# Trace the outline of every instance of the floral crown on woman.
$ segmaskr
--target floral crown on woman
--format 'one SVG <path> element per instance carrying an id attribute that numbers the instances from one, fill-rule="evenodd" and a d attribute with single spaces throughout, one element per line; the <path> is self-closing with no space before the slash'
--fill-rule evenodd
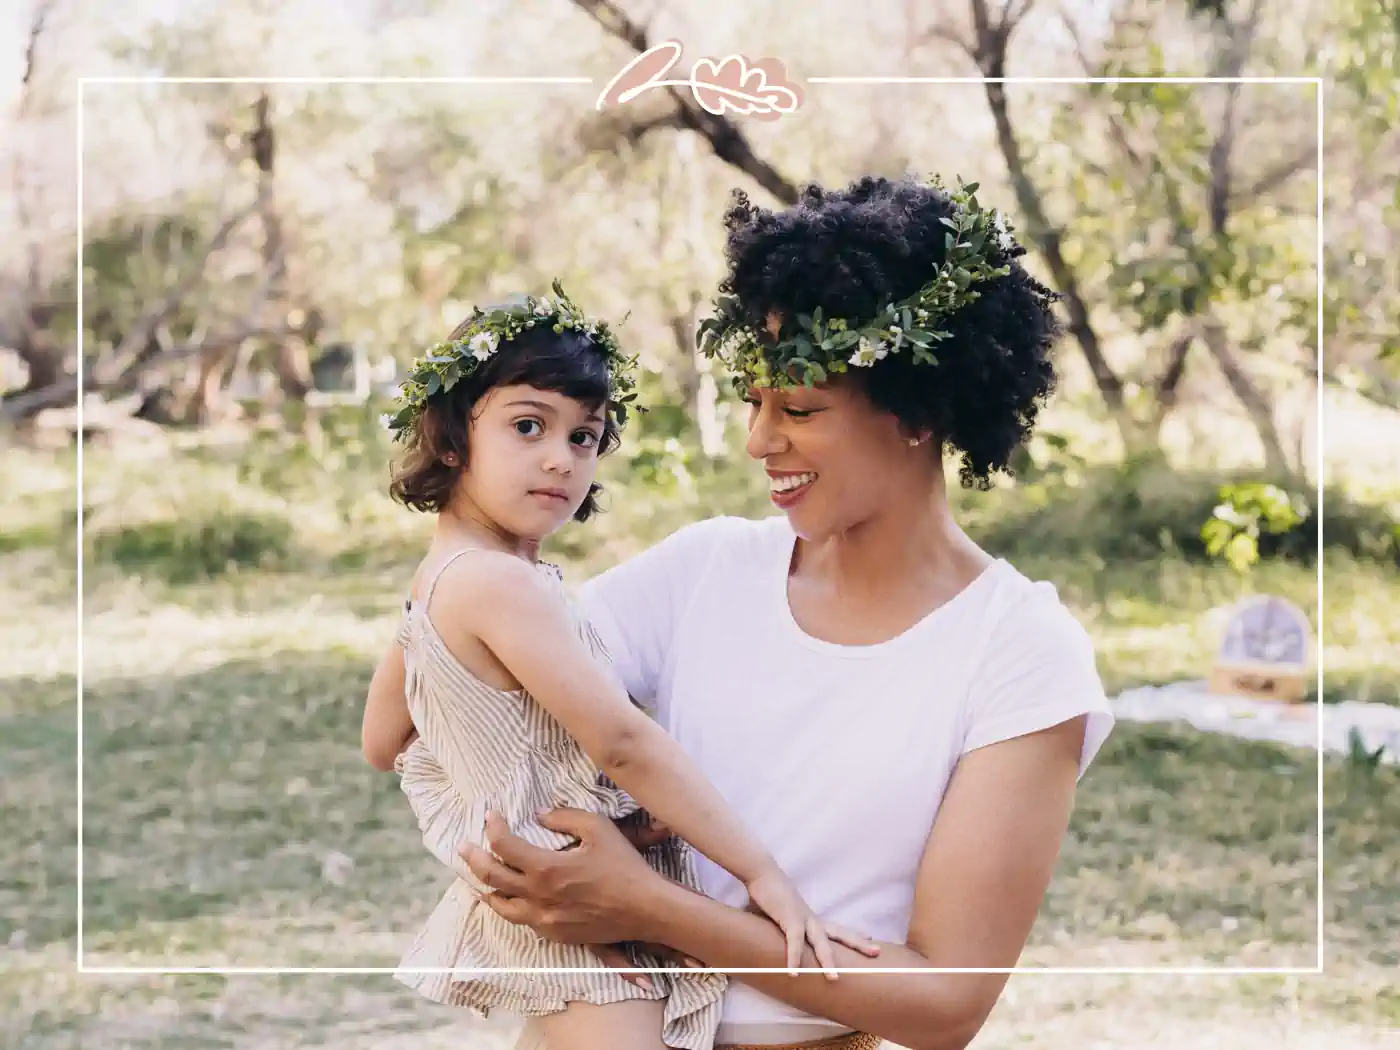
<path id="1" fill-rule="evenodd" d="M 404 441 L 413 433 L 429 399 L 451 390 L 463 377 L 468 376 L 499 351 L 503 342 L 508 342 L 526 330 L 547 324 L 558 334 L 570 329 L 586 336 L 604 357 L 611 378 L 607 410 L 621 427 L 626 421 L 629 407 L 637 398 L 633 372 L 637 359 L 624 354 L 606 321 L 589 319 L 566 294 L 557 278 L 552 284 L 553 297 L 522 296 L 486 310 L 476 307 L 455 338 L 435 344 L 414 362 L 394 404 L 394 411 L 383 419 L 395 441 Z"/>
<path id="2" fill-rule="evenodd" d="M 914 295 L 888 304 L 871 319 L 860 320 L 825 316 L 821 308 L 785 319 L 777 340 L 751 323 L 735 294 L 717 297 L 714 314 L 700 323 L 696 338 L 698 350 L 709 359 L 717 359 L 733 373 L 736 387 L 758 386 L 783 387 L 815 385 L 852 367 L 871 367 L 890 354 L 907 350 L 918 364 L 937 365 L 935 345 L 951 336 L 943 323 L 958 310 L 980 296 L 976 284 L 1011 273 L 1009 265 L 993 263 L 994 255 L 1005 259 L 1016 247 L 1012 227 L 997 209 L 983 209 L 975 198 L 978 183 L 964 184 L 960 178 L 956 192 L 947 190 L 937 174 L 926 183 L 949 196 L 953 214 L 940 220 L 946 226 L 944 259 L 929 279 Z"/>

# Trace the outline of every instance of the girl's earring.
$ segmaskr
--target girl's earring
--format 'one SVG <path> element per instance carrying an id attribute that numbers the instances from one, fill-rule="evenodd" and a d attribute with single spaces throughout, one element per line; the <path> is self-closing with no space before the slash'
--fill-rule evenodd
<path id="1" fill-rule="evenodd" d="M 908 445 L 911 447 L 916 447 L 922 443 L 922 439 L 917 437 L 908 439 Z"/>

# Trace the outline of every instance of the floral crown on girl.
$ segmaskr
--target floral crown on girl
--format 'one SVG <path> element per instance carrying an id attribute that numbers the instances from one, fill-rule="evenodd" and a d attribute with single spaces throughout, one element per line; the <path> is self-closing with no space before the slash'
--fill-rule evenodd
<path id="1" fill-rule="evenodd" d="M 414 362 L 394 404 L 394 411 L 384 417 L 384 423 L 395 441 L 405 441 L 413 433 L 426 406 L 433 397 L 451 390 L 462 378 L 473 373 L 501 349 L 502 344 L 539 325 L 548 325 L 558 334 L 570 329 L 585 335 L 604 358 L 611 378 L 607 410 L 619 427 L 625 424 L 628 412 L 637 395 L 633 374 L 637 358 L 624 354 L 606 321 L 590 319 L 574 304 L 556 278 L 552 283 L 553 297 L 522 296 L 486 310 L 476 306 L 457 337 L 435 344 Z"/>
<path id="2" fill-rule="evenodd" d="M 976 284 L 1011 273 L 1005 261 L 1016 248 L 1011 226 L 997 209 L 983 209 L 975 198 L 978 183 L 964 184 L 960 178 L 957 192 L 949 192 L 936 174 L 926 183 L 949 196 L 953 214 L 940 220 L 946 227 L 944 260 L 917 293 L 887 305 L 872 318 L 861 320 L 825 316 L 821 308 L 784 319 L 777 339 L 756 327 L 735 295 L 722 295 L 714 301 L 715 313 L 701 322 L 696 333 L 697 348 L 706 358 L 717 359 L 731 371 L 737 388 L 811 386 L 854 367 L 871 367 L 890 354 L 907 350 L 918 364 L 937 365 L 935 345 L 951 336 L 942 324 L 959 309 L 980 296 Z"/>

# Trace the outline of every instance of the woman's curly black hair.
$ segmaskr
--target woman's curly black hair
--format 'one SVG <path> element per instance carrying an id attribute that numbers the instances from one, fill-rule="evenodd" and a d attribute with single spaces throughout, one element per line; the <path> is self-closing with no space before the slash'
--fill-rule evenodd
<path id="1" fill-rule="evenodd" d="M 897 180 L 871 176 L 836 191 L 809 184 L 796 204 L 777 213 L 756 206 L 738 189 L 726 215 L 728 272 L 720 291 L 736 296 L 750 323 L 761 330 L 770 312 L 789 317 L 821 307 L 825 314 L 860 321 L 874 316 L 884 305 L 918 292 L 942 262 L 952 207 L 947 193 L 912 178 Z M 1028 437 L 1056 379 L 1050 353 L 1061 329 L 1052 307 L 1060 296 L 1026 272 L 1017 260 L 1026 250 L 1017 244 L 1005 249 L 989 246 L 995 265 L 1010 265 L 1010 274 L 977 285 L 982 295 L 942 323 L 952 337 L 937 345 L 938 365 L 916 364 L 908 353 L 894 353 L 869 368 L 852 369 L 877 407 L 892 413 L 911 431 L 930 430 L 941 443 L 961 454 L 960 479 L 965 487 L 989 488 L 995 471 L 1011 474 L 1011 457 Z"/>

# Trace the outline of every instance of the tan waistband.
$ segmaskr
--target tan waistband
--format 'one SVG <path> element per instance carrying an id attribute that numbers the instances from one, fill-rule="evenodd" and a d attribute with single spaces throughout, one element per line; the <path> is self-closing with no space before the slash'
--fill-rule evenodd
<path id="1" fill-rule="evenodd" d="M 717 1044 L 714 1050 L 876 1050 L 884 1044 L 881 1038 L 864 1033 L 853 1032 L 848 1034 L 822 1040 L 797 1043 L 773 1044 Z"/>

